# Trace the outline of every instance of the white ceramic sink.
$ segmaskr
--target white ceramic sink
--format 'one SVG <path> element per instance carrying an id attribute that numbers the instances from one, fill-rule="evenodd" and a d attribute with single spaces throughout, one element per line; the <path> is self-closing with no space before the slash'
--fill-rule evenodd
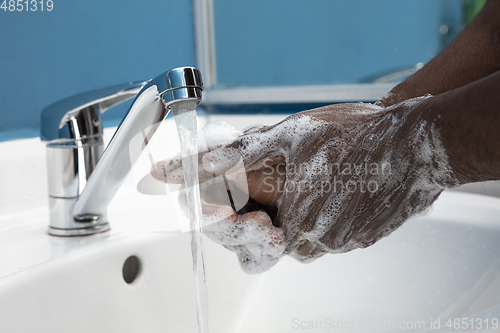
<path id="1" fill-rule="evenodd" d="M 242 272 L 234 254 L 207 239 L 205 244 L 211 332 L 401 332 L 400 325 L 426 325 L 410 332 L 427 332 L 440 319 L 441 331 L 445 331 L 447 318 L 471 318 L 484 324 L 480 332 L 495 332 L 490 323 L 495 318 L 500 319 L 500 199 L 476 194 L 445 191 L 427 216 L 412 219 L 391 235 L 369 248 L 338 255 L 328 255 L 306 266 L 286 257 L 267 273 L 251 276 Z M 135 191 L 136 177 L 143 171 L 135 169 L 109 208 L 110 232 L 92 236 L 73 238 L 52 237 L 47 234 L 48 216 L 45 194 L 45 167 L 43 145 L 34 139 L 0 143 L 0 179 L 4 187 L 0 193 L 0 332 L 121 332 L 197 332 L 195 302 L 189 235 L 178 232 L 175 200 L 162 196 L 146 196 Z M 125 260 L 133 255 L 139 259 L 141 268 L 135 280 L 129 284 L 124 281 L 122 270 Z M 485 329 L 486 318 L 490 324 L 489 330 Z"/>

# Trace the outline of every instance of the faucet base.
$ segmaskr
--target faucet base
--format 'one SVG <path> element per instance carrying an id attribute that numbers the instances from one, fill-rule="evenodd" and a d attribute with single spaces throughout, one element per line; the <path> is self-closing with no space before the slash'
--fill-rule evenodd
<path id="1" fill-rule="evenodd" d="M 101 224 L 89 227 L 82 228 L 68 229 L 62 229 L 51 227 L 48 228 L 48 232 L 50 235 L 67 237 L 78 236 L 85 236 L 103 232 L 108 231 L 110 227 L 109 223 Z"/>

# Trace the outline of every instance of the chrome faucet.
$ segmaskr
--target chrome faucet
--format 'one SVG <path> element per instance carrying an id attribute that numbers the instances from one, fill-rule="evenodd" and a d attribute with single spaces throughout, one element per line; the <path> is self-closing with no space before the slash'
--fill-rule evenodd
<path id="1" fill-rule="evenodd" d="M 180 67 L 168 71 L 149 81 L 135 82 L 100 89 L 69 97 L 46 107 L 42 110 L 41 121 L 41 139 L 47 142 L 47 161 L 50 216 L 49 234 L 60 236 L 72 236 L 87 235 L 106 231 L 110 228 L 106 215 L 107 207 L 139 156 L 135 151 L 144 149 L 162 120 L 168 115 L 171 105 L 179 101 L 195 100 L 198 105 L 201 101 L 203 86 L 200 72 L 194 67 Z M 101 113 L 110 108 L 135 96 L 134 100 L 106 149 L 103 148 Z M 143 134 L 142 140 L 136 150 L 129 147 L 137 134 Z"/>

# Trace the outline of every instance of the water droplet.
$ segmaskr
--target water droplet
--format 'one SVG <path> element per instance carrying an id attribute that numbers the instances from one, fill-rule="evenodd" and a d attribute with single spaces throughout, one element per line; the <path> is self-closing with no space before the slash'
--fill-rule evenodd
<path id="1" fill-rule="evenodd" d="M 377 147 L 378 143 L 378 139 L 376 135 L 374 134 L 369 134 L 363 139 L 362 148 L 369 151 L 372 151 Z"/>
<path id="2" fill-rule="evenodd" d="M 433 205 L 430 205 L 421 212 L 415 215 L 418 217 L 422 217 L 429 216 L 433 211 Z"/>

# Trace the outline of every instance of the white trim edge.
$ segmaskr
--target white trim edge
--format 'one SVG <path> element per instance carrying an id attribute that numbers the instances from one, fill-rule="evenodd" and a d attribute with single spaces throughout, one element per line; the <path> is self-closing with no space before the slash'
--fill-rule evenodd
<path id="1" fill-rule="evenodd" d="M 211 105 L 266 104 L 308 103 L 328 103 L 347 102 L 376 101 L 388 93 L 394 86 L 394 84 L 346 84 L 344 85 L 299 86 L 267 87 L 222 88 L 210 89 L 206 89 L 203 94 L 203 103 Z"/>

